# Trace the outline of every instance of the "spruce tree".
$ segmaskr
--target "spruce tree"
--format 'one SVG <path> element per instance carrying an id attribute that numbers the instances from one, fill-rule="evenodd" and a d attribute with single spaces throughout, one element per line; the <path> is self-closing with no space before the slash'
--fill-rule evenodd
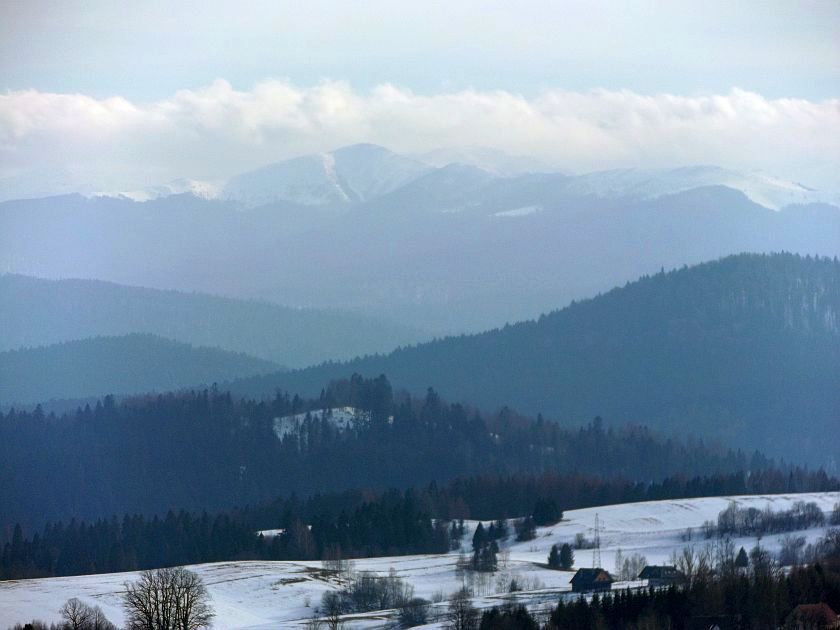
<path id="1" fill-rule="evenodd" d="M 742 546 L 739 551 L 735 560 L 735 566 L 742 569 L 747 567 L 749 563 L 748 554 Z"/>
<path id="2" fill-rule="evenodd" d="M 474 533 L 472 544 L 474 551 L 478 551 L 483 546 L 487 538 L 483 525 L 480 521 Z"/>
<path id="3" fill-rule="evenodd" d="M 560 565 L 563 570 L 569 570 L 573 567 L 574 563 L 574 553 L 571 547 L 568 543 L 564 543 L 561 548 L 560 553 Z"/>
<path id="4" fill-rule="evenodd" d="M 548 564 L 549 568 L 557 570 L 561 568 L 561 564 L 560 553 L 556 544 L 551 547 L 550 553 L 548 557 Z"/>

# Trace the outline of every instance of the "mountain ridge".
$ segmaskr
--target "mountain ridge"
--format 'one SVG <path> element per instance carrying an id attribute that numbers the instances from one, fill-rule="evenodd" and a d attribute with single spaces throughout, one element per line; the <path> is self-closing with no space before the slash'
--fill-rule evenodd
<path id="1" fill-rule="evenodd" d="M 13 274 L 0 274 L 0 351 L 47 345 L 91 337 L 147 333 L 190 344 L 215 347 L 232 352 L 240 352 L 281 365 L 300 367 L 338 356 L 349 358 L 377 349 L 383 351 L 426 336 L 422 332 L 387 322 L 341 311 L 292 308 L 257 300 L 240 300 L 201 293 L 147 288 L 95 280 L 75 279 L 51 280 Z"/>
<path id="2" fill-rule="evenodd" d="M 5 406 L 33 404 L 57 399 L 80 398 L 113 394 L 120 395 L 176 390 L 188 386 L 207 385 L 239 376 L 269 372 L 278 369 L 278 364 L 239 353 L 228 352 L 219 349 L 182 343 L 151 334 L 133 333 L 121 336 L 101 336 L 9 351 L 0 352 L 0 405 Z"/>
<path id="3" fill-rule="evenodd" d="M 439 149 L 420 154 L 403 155 L 376 144 L 360 143 L 320 153 L 307 154 L 283 160 L 232 176 L 225 182 L 182 178 L 162 185 L 141 190 L 110 194 L 143 201 L 173 194 L 185 193 L 236 202 L 248 207 L 283 201 L 309 206 L 352 205 L 370 201 L 409 185 L 423 176 L 456 164 L 477 168 L 501 180 L 539 174 L 564 175 L 562 189 L 568 195 L 595 195 L 605 198 L 653 199 L 703 186 L 724 185 L 742 191 L 754 202 L 774 210 L 793 204 L 819 202 L 840 205 L 840 191 L 821 191 L 759 171 L 743 171 L 712 165 L 685 165 L 668 168 L 627 167 L 573 174 L 547 166 L 539 160 L 525 156 L 510 156 L 500 151 L 484 147 Z"/>
<path id="4" fill-rule="evenodd" d="M 744 448 L 757 448 L 774 455 L 803 459 L 810 454 L 826 463 L 835 453 L 825 444 L 840 441 L 840 338 L 840 264 L 835 260 L 779 254 L 770 256 L 740 255 L 647 277 L 532 320 L 472 335 L 450 337 L 347 363 L 333 363 L 285 374 L 248 379 L 230 384 L 234 392 L 250 395 L 264 394 L 277 388 L 308 394 L 325 381 L 358 372 L 366 377 L 385 373 L 394 385 L 417 393 L 432 385 L 445 396 L 458 398 L 488 409 L 507 404 L 526 414 L 544 413 L 565 423 L 581 422 L 598 414 L 615 423 L 634 422 L 673 432 L 694 432 Z M 788 437 L 804 412 L 809 415 L 812 430 L 792 441 Z"/>

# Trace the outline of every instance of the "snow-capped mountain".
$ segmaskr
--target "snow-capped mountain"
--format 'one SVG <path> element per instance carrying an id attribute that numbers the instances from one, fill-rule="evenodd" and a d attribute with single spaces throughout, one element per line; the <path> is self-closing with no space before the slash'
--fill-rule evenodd
<path id="1" fill-rule="evenodd" d="M 200 180 L 185 178 L 180 178 L 167 183 L 135 190 L 114 192 L 98 192 L 93 196 L 125 197 L 139 202 L 143 202 L 175 195 L 188 193 L 203 199 L 212 199 L 217 197 L 224 183 L 217 180 Z"/>
<path id="2" fill-rule="evenodd" d="M 754 203 L 776 210 L 792 204 L 827 203 L 840 206 L 840 193 L 815 190 L 804 185 L 757 171 L 739 171 L 711 165 L 687 166 L 675 168 L 624 168 L 572 175 L 554 170 L 535 158 L 511 155 L 486 147 L 443 148 L 414 156 L 401 155 L 375 144 L 356 144 L 324 153 L 310 154 L 278 162 L 234 176 L 226 182 L 183 178 L 161 185 L 126 191 L 93 193 L 79 189 L 83 195 L 124 197 L 140 202 L 186 193 L 205 199 L 220 199 L 251 207 L 279 202 L 308 206 L 342 206 L 386 202 L 396 207 L 446 213 L 482 207 L 496 216 L 524 216 L 533 212 L 507 212 L 518 208 L 549 207 L 553 200 L 592 197 L 633 202 L 664 197 L 699 188 L 724 186 L 741 192 Z M 4 180 L 0 186 L 0 198 L 8 197 L 13 187 Z"/>
<path id="3" fill-rule="evenodd" d="M 414 156 L 421 162 L 437 167 L 441 167 L 454 163 L 458 163 L 473 166 L 500 176 L 514 176 L 527 173 L 544 172 L 553 172 L 557 170 L 535 157 L 520 155 L 511 155 L 496 149 L 485 147 L 448 147 L 440 148 Z"/>
<path id="4" fill-rule="evenodd" d="M 426 211 L 436 213 L 454 213 L 478 205 L 487 186 L 497 179 L 494 174 L 474 166 L 456 163 L 452 163 L 440 168 L 433 169 L 396 190 L 373 201 L 368 207 L 384 209 L 390 212 L 398 211 L 404 214 L 411 211 Z"/>
<path id="5" fill-rule="evenodd" d="M 710 186 L 724 186 L 742 191 L 750 200 L 763 206 L 777 210 L 787 205 L 821 202 L 837 202 L 836 195 L 822 193 L 797 183 L 785 180 L 759 172 L 741 172 L 714 166 L 692 166 L 670 169 L 650 169 L 632 168 L 593 172 L 572 178 L 565 185 L 569 192 L 594 195 L 609 198 L 629 197 L 639 199 L 650 199 L 673 194 L 696 188 Z"/>
<path id="6" fill-rule="evenodd" d="M 326 153 L 308 155 L 276 163 L 232 178 L 220 193 L 221 198 L 237 201 L 249 206 L 253 206 L 279 201 L 285 201 L 308 205 L 342 204 L 366 201 L 394 190 L 402 186 L 428 171 L 430 167 L 410 158 L 398 155 L 382 147 L 370 144 L 357 144 Z"/>

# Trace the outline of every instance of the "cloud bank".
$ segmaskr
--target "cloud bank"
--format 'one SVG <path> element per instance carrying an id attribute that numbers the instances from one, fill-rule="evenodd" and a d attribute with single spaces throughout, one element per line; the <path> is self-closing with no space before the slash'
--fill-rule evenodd
<path id="1" fill-rule="evenodd" d="M 27 90 L 0 94 L 0 178 L 7 189 L 21 182 L 46 182 L 92 189 L 124 189 L 155 184 L 181 177 L 221 178 L 274 161 L 309 152 L 322 151 L 357 142 L 374 142 L 401 152 L 415 152 L 450 146 L 486 146 L 517 154 L 533 155 L 559 168 L 579 172 L 629 166 L 653 167 L 710 164 L 742 169 L 760 169 L 822 188 L 840 188 L 840 100 L 770 99 L 738 88 L 721 95 L 686 96 L 601 90 L 581 92 L 549 90 L 531 99 L 508 91 L 466 90 L 427 95 L 385 84 L 363 93 L 342 82 L 330 81 L 304 88 L 283 80 L 264 80 L 245 92 L 220 79 L 204 88 L 179 91 L 167 99 L 149 103 L 133 102 L 123 97 L 97 98 L 81 94 L 61 94 Z"/>

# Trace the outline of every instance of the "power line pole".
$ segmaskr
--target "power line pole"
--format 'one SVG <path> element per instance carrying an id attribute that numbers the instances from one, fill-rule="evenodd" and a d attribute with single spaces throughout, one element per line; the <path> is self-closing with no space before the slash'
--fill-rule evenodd
<path id="1" fill-rule="evenodd" d="M 600 537 L 600 522 L 599 517 L 597 512 L 595 516 L 594 539 L 594 543 L 595 547 L 593 555 L 593 568 L 601 568 Z"/>

